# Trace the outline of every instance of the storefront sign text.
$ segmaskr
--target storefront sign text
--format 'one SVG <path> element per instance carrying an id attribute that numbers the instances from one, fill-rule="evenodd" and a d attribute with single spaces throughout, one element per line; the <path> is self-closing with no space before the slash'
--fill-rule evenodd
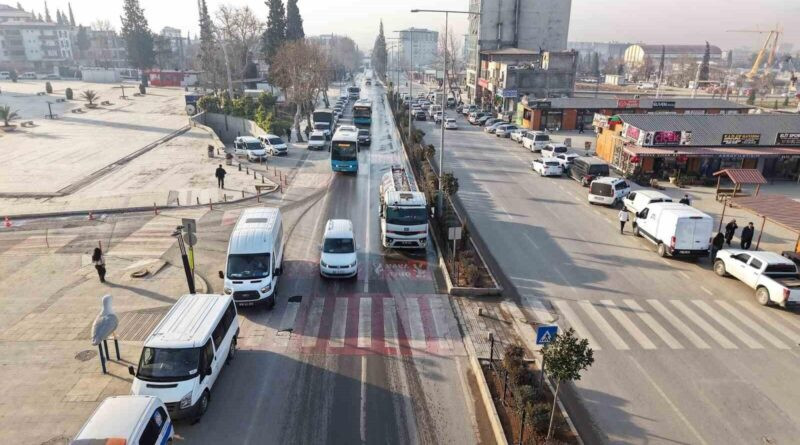
<path id="1" fill-rule="evenodd" d="M 626 123 L 624 127 L 624 133 L 625 137 L 631 139 L 635 141 L 638 141 L 641 133 L 639 129 L 638 128 L 633 126 Z"/>
<path id="2" fill-rule="evenodd" d="M 618 99 L 617 102 L 617 108 L 639 108 L 640 106 L 640 101 L 637 99 Z"/>
<path id="3" fill-rule="evenodd" d="M 776 139 L 776 145 L 800 146 L 800 133 L 778 133 Z"/>
<path id="4" fill-rule="evenodd" d="M 675 107 L 675 101 L 654 100 L 653 99 L 651 108 L 654 109 L 674 109 Z"/>
<path id="5" fill-rule="evenodd" d="M 500 89 L 497 94 L 503 98 L 516 98 L 518 95 L 518 91 L 515 89 Z"/>
<path id="6" fill-rule="evenodd" d="M 604 128 L 608 127 L 608 121 L 609 117 L 605 115 L 599 113 L 595 113 L 593 119 L 592 126 L 595 127 L 600 127 Z"/>
<path id="7" fill-rule="evenodd" d="M 528 103 L 529 106 L 534 109 L 547 109 L 551 108 L 551 102 L 549 101 L 534 101 Z"/>
<path id="8" fill-rule="evenodd" d="M 479 78 L 478 81 L 478 85 L 483 88 L 488 88 L 488 84 L 489 84 L 488 80 L 483 78 Z"/>
<path id="9" fill-rule="evenodd" d="M 657 131 L 653 132 L 648 132 L 645 138 L 644 145 L 655 146 L 676 146 L 681 144 L 682 138 L 682 132 L 678 131 Z"/>
<path id="10" fill-rule="evenodd" d="M 721 145 L 758 145 L 760 141 L 760 134 L 723 134 Z"/>

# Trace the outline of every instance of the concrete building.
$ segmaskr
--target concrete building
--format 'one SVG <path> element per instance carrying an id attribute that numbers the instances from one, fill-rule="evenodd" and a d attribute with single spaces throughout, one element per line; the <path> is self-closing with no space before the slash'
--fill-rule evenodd
<path id="1" fill-rule="evenodd" d="M 59 66 L 72 59 L 73 51 L 70 30 L 70 26 L 49 22 L 39 22 L 32 13 L 8 5 L 0 4 L 0 69 L 4 70 L 29 71 L 36 71 L 42 73 L 51 73 Z"/>
<path id="2" fill-rule="evenodd" d="M 601 63 L 610 59 L 622 59 L 626 50 L 632 43 L 616 42 L 568 42 L 568 49 L 577 51 L 582 56 L 597 53 Z"/>
<path id="3" fill-rule="evenodd" d="M 626 72 L 635 72 L 644 66 L 649 63 L 654 67 L 658 67 L 663 47 L 665 58 L 665 75 L 680 69 L 683 62 L 690 61 L 697 61 L 702 60 L 705 52 L 705 45 L 661 45 L 633 44 L 626 49 L 623 57 L 625 65 Z M 718 64 L 722 58 L 722 51 L 718 46 L 710 45 L 710 60 L 712 64 Z"/>
<path id="4" fill-rule="evenodd" d="M 414 67 L 429 67 L 436 62 L 438 55 L 438 46 L 439 32 L 430 30 L 412 27 L 401 31 L 398 34 L 400 47 L 399 54 L 401 65 L 406 66 L 410 66 L 412 59 L 412 50 L 413 52 L 413 63 Z"/>
<path id="5" fill-rule="evenodd" d="M 105 31 L 95 30 L 88 30 L 88 35 L 90 44 L 88 50 L 79 56 L 82 64 L 95 67 L 112 68 L 121 68 L 128 67 L 127 52 L 124 39 L 112 30 Z"/>
<path id="6" fill-rule="evenodd" d="M 469 15 L 468 45 L 466 67 L 466 87 L 468 96 L 472 99 L 477 97 L 478 82 L 481 77 L 481 55 L 483 51 L 510 48 L 516 48 L 540 52 L 549 51 L 563 51 L 567 49 L 568 33 L 572 0 L 470 0 L 469 10 L 482 15 Z"/>
<path id="7" fill-rule="evenodd" d="M 186 39 L 182 34 L 182 30 L 171 27 L 164 27 L 156 40 L 156 45 L 157 59 L 160 65 L 164 68 L 168 68 L 182 70 L 186 68 L 186 61 L 185 52 L 187 44 Z"/>

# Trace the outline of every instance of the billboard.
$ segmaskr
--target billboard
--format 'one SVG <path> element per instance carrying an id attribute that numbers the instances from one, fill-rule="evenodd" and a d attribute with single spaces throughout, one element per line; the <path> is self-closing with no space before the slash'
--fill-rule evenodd
<path id="1" fill-rule="evenodd" d="M 723 134 L 721 142 L 721 145 L 759 145 L 761 135 L 759 134 Z"/>
<path id="2" fill-rule="evenodd" d="M 800 133 L 778 133 L 776 139 L 776 145 L 793 146 L 800 146 Z"/>
<path id="3" fill-rule="evenodd" d="M 617 102 L 617 108 L 638 108 L 640 107 L 640 103 L 639 99 L 618 99 Z"/>

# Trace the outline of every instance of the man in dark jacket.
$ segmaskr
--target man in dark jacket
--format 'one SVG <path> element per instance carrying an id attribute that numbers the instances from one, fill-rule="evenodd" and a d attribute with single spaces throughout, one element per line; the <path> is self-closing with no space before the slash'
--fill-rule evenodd
<path id="1" fill-rule="evenodd" d="M 291 141 L 292 136 L 292 132 L 291 128 L 287 128 L 286 131 L 287 142 L 290 143 Z"/>
<path id="2" fill-rule="evenodd" d="M 738 226 L 735 219 L 732 219 L 725 227 L 725 240 L 728 246 L 730 246 L 736 230 Z"/>
<path id="3" fill-rule="evenodd" d="M 711 249 L 711 256 L 712 264 L 715 259 L 717 252 L 723 248 L 725 240 L 725 236 L 719 231 L 713 239 Z"/>
<path id="4" fill-rule="evenodd" d="M 221 164 L 220 164 L 216 170 L 215 173 L 215 177 L 217 178 L 218 182 L 218 188 L 220 188 L 224 189 L 224 178 L 226 174 L 226 172 L 223 168 Z"/>
<path id="5" fill-rule="evenodd" d="M 742 231 L 741 236 L 741 248 L 747 250 L 749 249 L 751 245 L 754 232 L 754 225 L 751 221 Z"/>
<path id="6" fill-rule="evenodd" d="M 679 199 L 679 203 L 686 205 L 691 205 L 691 202 L 688 194 L 685 194 L 683 198 L 680 201 Z"/>

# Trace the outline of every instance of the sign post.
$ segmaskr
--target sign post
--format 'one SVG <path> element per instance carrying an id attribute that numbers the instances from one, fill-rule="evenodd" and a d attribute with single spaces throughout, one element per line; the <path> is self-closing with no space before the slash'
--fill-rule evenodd
<path id="1" fill-rule="evenodd" d="M 456 241 L 461 239 L 462 235 L 462 227 L 448 227 L 448 239 L 453 241 L 453 249 L 451 265 L 453 272 L 457 280 L 456 265 L 455 261 L 457 250 L 457 246 Z"/>
<path id="2" fill-rule="evenodd" d="M 536 334 L 536 345 L 544 345 L 548 344 L 553 341 L 556 336 L 558 332 L 558 325 L 543 325 L 537 327 Z"/>
<path id="3" fill-rule="evenodd" d="M 192 275 L 192 281 L 195 282 L 195 265 L 193 247 L 197 243 L 196 232 L 196 219 L 182 218 L 183 234 L 183 239 L 186 245 L 188 245 L 187 253 L 189 265 Z"/>

